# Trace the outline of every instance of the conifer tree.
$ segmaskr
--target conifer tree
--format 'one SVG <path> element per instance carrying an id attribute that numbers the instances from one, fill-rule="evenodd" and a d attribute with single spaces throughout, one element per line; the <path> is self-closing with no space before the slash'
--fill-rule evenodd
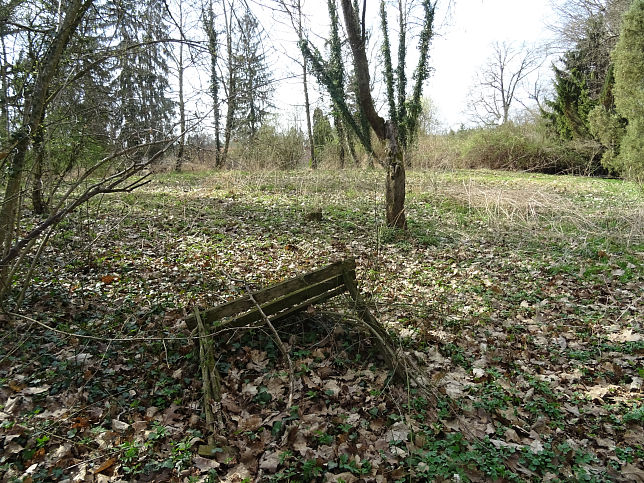
<path id="1" fill-rule="evenodd" d="M 617 167 L 626 176 L 640 180 L 644 179 L 644 0 L 634 0 L 628 12 L 624 17 L 621 34 L 613 55 L 615 66 L 615 80 L 614 97 L 617 110 L 628 122 L 625 134 L 621 141 L 620 153 L 617 159 Z"/>
<path id="2" fill-rule="evenodd" d="M 168 69 L 167 59 L 169 55 L 167 45 L 163 40 L 168 38 L 168 28 L 163 19 L 166 13 L 164 0 L 151 0 L 144 2 L 138 2 L 134 0 L 120 0 L 116 8 L 117 15 L 116 24 L 122 54 L 118 59 L 113 85 L 117 106 L 115 113 L 114 125 L 116 137 L 127 147 L 142 143 L 150 143 L 160 140 L 169 129 L 170 120 L 173 113 L 174 103 L 166 96 L 169 86 L 167 73 Z"/>
<path id="3" fill-rule="evenodd" d="M 237 20 L 238 36 L 234 64 L 237 71 L 237 88 L 235 102 L 235 134 L 238 139 L 253 140 L 272 109 L 271 98 L 273 90 L 272 83 L 272 76 L 264 49 L 264 34 L 258 21 L 250 9 L 247 7 L 242 17 Z"/>

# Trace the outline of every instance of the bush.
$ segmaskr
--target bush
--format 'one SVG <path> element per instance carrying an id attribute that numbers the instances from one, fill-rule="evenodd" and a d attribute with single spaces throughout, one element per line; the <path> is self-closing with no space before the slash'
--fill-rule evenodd
<path id="1" fill-rule="evenodd" d="M 263 125 L 253 140 L 233 144 L 229 153 L 230 166 L 236 169 L 264 169 L 269 168 L 290 169 L 306 165 L 309 161 L 309 154 L 306 148 L 305 136 L 300 130 L 292 127 L 284 131 L 279 131 L 272 125 Z"/>
<path id="2" fill-rule="evenodd" d="M 635 0 L 624 17 L 622 29 L 619 40 L 613 53 L 613 60 L 615 64 L 615 86 L 614 91 L 616 108 L 620 115 L 627 119 L 628 123 L 620 148 L 620 152 L 615 161 L 615 165 L 625 176 L 637 179 L 644 179 L 644 0 Z"/>
<path id="3" fill-rule="evenodd" d="M 603 172 L 599 162 L 601 147 L 597 142 L 563 141 L 548 139 L 540 125 L 533 121 L 520 124 L 509 123 L 501 126 L 464 130 L 454 133 L 421 139 L 418 146 L 418 166 L 438 168 L 465 168 L 472 169 L 479 168 L 526 171 L 554 174 L 565 173 L 591 175 Z"/>

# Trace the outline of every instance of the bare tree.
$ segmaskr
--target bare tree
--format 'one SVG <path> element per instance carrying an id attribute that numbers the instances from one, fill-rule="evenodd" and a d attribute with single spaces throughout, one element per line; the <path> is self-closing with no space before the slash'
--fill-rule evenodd
<path id="1" fill-rule="evenodd" d="M 224 141 L 223 150 L 221 158 L 221 166 L 225 165 L 232 136 L 234 124 L 234 115 L 237 99 L 238 82 L 235 64 L 235 54 L 233 48 L 233 39 L 234 13 L 233 15 L 234 0 L 230 0 L 231 3 L 227 6 L 227 0 L 223 0 L 222 3 L 225 25 L 226 47 L 227 75 L 227 81 L 223 83 L 224 90 L 227 98 L 227 106 L 224 133 Z"/>
<path id="2" fill-rule="evenodd" d="M 347 0 L 340 0 L 348 42 L 352 53 L 353 66 L 357 90 L 357 102 L 362 111 L 361 116 L 385 147 L 386 155 L 383 164 L 387 171 L 385 185 L 385 200 L 386 221 L 388 226 L 402 229 L 406 228 L 405 206 L 406 184 L 405 164 L 403 160 L 403 153 L 408 146 L 409 134 L 416 131 L 421 107 L 423 85 L 429 74 L 428 61 L 429 46 L 433 31 L 435 4 L 429 0 L 422 0 L 419 7 L 422 12 L 418 50 L 419 54 L 411 95 L 404 100 L 405 110 L 398 104 L 394 93 L 405 91 L 406 77 L 394 75 L 388 29 L 386 6 L 384 0 L 380 4 L 381 25 L 383 33 L 384 74 L 390 118 L 386 121 L 377 111 L 374 103 L 366 45 L 367 43 L 365 17 L 366 0 L 363 2 L 361 16 L 358 7 L 358 2 Z M 338 85 L 318 51 L 312 49 L 308 41 L 302 38 L 301 45 L 303 53 L 311 63 L 314 72 L 318 79 L 327 89 L 346 123 L 354 132 L 367 152 L 374 155 L 370 140 L 370 132 L 360 127 L 360 121 L 347 106 L 345 89 Z M 398 54 L 399 63 L 403 63 L 399 68 L 403 70 L 406 51 Z M 401 42 L 398 49 L 406 49 L 405 42 Z M 400 20 L 399 25 L 406 26 L 406 22 Z M 399 1 L 399 15 L 403 11 Z"/>
<path id="3" fill-rule="evenodd" d="M 33 136 L 40 130 L 43 117 L 50 99 L 49 94 L 50 86 L 58 70 L 59 65 L 67 47 L 81 20 L 92 4 L 92 0 L 73 0 L 67 5 L 61 27 L 51 41 L 44 56 L 37 65 L 38 71 L 23 114 L 22 127 L 12 135 L 11 144 L 11 158 L 9 164 L 9 172 L 1 207 L 0 212 L 0 244 L 4 259 L 10 252 L 15 238 L 19 203 L 27 153 L 33 140 Z M 0 267 L 0 295 L 6 291 L 8 282 L 9 269 L 8 265 L 3 263 Z"/>
<path id="4" fill-rule="evenodd" d="M 517 97 L 517 89 L 521 87 L 527 77 L 541 67 L 545 59 L 545 55 L 538 49 L 525 47 L 525 44 L 518 47 L 510 43 L 493 43 L 493 53 L 477 76 L 469 108 L 475 121 L 488 125 L 503 124 L 509 122 L 512 106 Z"/>
<path id="5" fill-rule="evenodd" d="M 313 133 L 311 119 L 311 113 L 308 86 L 308 75 L 306 59 L 302 58 L 302 76 L 305 105 L 305 111 L 307 127 L 307 131 L 310 149 L 311 164 L 311 168 L 316 169 L 318 164 L 317 162 L 313 138 Z M 302 19 L 302 0 L 295 0 L 294 4 L 297 14 L 297 19 L 295 27 L 299 38 L 303 38 L 304 34 Z M 293 22 L 293 17 L 291 17 L 291 21 Z"/>
<path id="6" fill-rule="evenodd" d="M 178 44 L 178 54 L 173 56 L 177 68 L 178 86 L 178 106 L 180 118 L 179 123 L 180 134 L 179 143 L 175 165 L 175 171 L 180 172 L 184 161 L 186 124 L 184 86 L 184 76 L 186 68 L 184 60 L 184 21 L 183 2 L 178 1 L 178 11 L 179 17 L 176 24 L 181 40 Z"/>
<path id="7" fill-rule="evenodd" d="M 557 34 L 559 47 L 565 50 L 572 48 L 578 41 L 586 35 L 588 19 L 601 17 L 605 22 L 610 42 L 614 46 L 621 28 L 622 16 L 631 4 L 631 0 L 551 0 L 553 9 L 557 14 L 555 23 L 549 25 L 549 29 Z"/>
<path id="8" fill-rule="evenodd" d="M 57 182 L 49 178 L 47 216 L 24 223 L 25 210 L 23 210 L 30 163 L 37 170 L 44 143 L 50 143 L 50 136 L 43 136 L 43 127 L 49 128 L 67 115 L 66 111 L 59 114 L 59 101 L 73 91 L 77 83 L 87 81 L 86 77 L 109 64 L 108 59 L 123 55 L 131 49 L 107 48 L 85 64 L 76 64 L 73 72 L 65 69 L 66 62 L 79 56 L 79 39 L 86 39 L 82 26 L 93 19 L 92 15 L 100 13 L 93 0 L 71 0 L 65 4 L 61 2 L 54 29 L 35 30 L 29 41 L 43 47 L 34 51 L 26 68 L 27 76 L 25 82 L 28 87 L 15 94 L 17 104 L 23 108 L 12 117 L 10 136 L 2 160 L 5 175 L 2 179 L 4 192 L 0 199 L 0 301 L 3 305 L 19 270 L 30 257 L 34 264 L 56 226 L 71 212 L 99 194 L 134 190 L 147 182 L 147 175 L 140 172 L 161 157 L 177 140 L 158 137 L 148 142 L 140 143 L 118 150 L 95 161 L 91 156 L 76 165 L 78 154 L 76 142 L 70 142 L 69 159 L 60 159 L 61 167 Z M 83 118 L 81 132 L 92 122 Z M 24 278 L 28 283 L 31 271 L 27 271 Z M 69 175 L 73 167 L 79 168 Z M 95 118 L 101 116 L 97 110 Z"/>

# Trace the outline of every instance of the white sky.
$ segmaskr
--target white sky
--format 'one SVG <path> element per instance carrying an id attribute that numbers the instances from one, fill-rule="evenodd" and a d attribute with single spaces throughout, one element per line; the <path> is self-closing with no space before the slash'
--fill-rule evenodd
<path id="1" fill-rule="evenodd" d="M 551 34 L 546 27 L 547 23 L 551 23 L 553 15 L 549 0 L 455 0 L 452 10 L 440 35 L 435 37 L 430 54 L 435 71 L 429 80 L 425 91 L 437 106 L 440 117 L 447 127 L 458 127 L 461 122 L 467 123 L 467 117 L 463 112 L 466 107 L 468 95 L 476 74 L 490 54 L 492 43 L 499 41 L 532 44 L 545 42 Z M 543 66 L 542 73 L 548 76 L 550 71 L 548 62 Z"/>
<path id="2" fill-rule="evenodd" d="M 492 43 L 505 41 L 528 45 L 545 43 L 552 35 L 545 26 L 554 22 L 551 4 L 554 0 L 439 0 L 435 23 L 435 34 L 430 49 L 430 62 L 433 70 L 423 92 L 433 102 L 442 129 L 457 129 L 462 124 L 468 125 L 469 119 L 466 110 L 468 97 L 476 76 L 492 51 Z M 277 50 L 269 54 L 275 79 L 286 79 L 275 83 L 275 98 L 279 124 L 284 127 L 292 126 L 294 122 L 304 129 L 304 99 L 301 78 L 301 68 L 290 57 L 300 57 L 296 36 L 287 17 L 265 9 L 260 5 L 275 5 L 272 0 L 255 0 L 250 3 L 267 34 L 266 43 Z M 317 47 L 324 51 L 324 38 L 328 38 L 329 24 L 326 0 L 304 0 L 305 22 L 310 38 Z M 380 0 L 367 0 L 367 18 L 374 38 L 369 47 L 371 60 L 376 60 L 380 34 L 378 14 Z M 199 93 L 206 89 L 208 75 L 195 71 L 186 79 L 195 92 L 196 111 L 203 113 L 211 108 Z M 314 77 L 310 76 L 310 96 L 313 106 L 318 105 L 328 112 L 329 100 L 317 87 Z M 416 61 L 413 53 L 417 39 L 408 39 L 408 65 L 413 67 Z M 542 81 L 551 75 L 550 60 L 541 67 L 540 76 Z M 378 106 L 386 116 L 383 95 L 377 92 L 379 99 Z M 392 42 L 396 39 L 396 26 L 391 18 L 390 23 Z"/>
<path id="3" fill-rule="evenodd" d="M 452 0 L 449 11 L 439 9 L 448 5 L 448 0 L 440 0 L 435 23 L 437 34 L 434 38 L 430 50 L 430 61 L 434 70 L 426 85 L 424 92 L 436 106 L 441 124 L 446 128 L 458 128 L 461 123 L 467 124 L 468 118 L 465 112 L 468 95 L 477 72 L 491 53 L 491 45 L 496 41 L 507 41 L 531 44 L 543 42 L 550 35 L 545 25 L 552 16 L 550 0 Z M 304 113 L 296 113 L 303 102 L 303 96 L 300 79 L 280 82 L 276 90 L 276 104 L 284 106 L 279 113 L 291 118 L 286 120 L 288 126 L 296 116 L 300 123 Z M 328 31 L 328 17 L 325 0 L 306 0 L 304 4 L 312 39 L 319 48 L 323 48 L 323 41 L 314 34 L 326 36 Z M 282 50 L 287 50 L 293 55 L 298 55 L 289 26 L 282 24 L 278 20 L 266 15 L 261 17 L 261 22 L 268 33 L 271 43 L 283 45 Z M 286 55 L 279 55 L 274 66 L 276 76 L 281 77 L 290 73 L 300 73 L 299 68 L 293 65 Z M 377 22 L 379 0 L 367 0 L 367 15 L 371 22 Z M 549 66 L 547 62 L 541 72 L 549 75 Z M 320 95 L 313 91 L 312 102 L 320 99 Z M 322 101 L 325 108 L 328 101 Z M 393 31 L 396 25 L 390 25 Z M 410 49 L 415 45 L 411 42 Z"/>

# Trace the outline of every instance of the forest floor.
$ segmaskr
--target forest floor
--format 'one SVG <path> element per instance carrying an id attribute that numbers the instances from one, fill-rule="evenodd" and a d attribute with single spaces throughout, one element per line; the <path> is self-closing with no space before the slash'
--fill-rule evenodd
<path id="1" fill-rule="evenodd" d="M 0 316 L 0 476 L 3 481 L 531 481 L 644 481 L 644 326 L 644 190 L 622 181 L 482 171 L 408 173 L 408 232 L 394 232 L 383 226 L 382 172 L 228 172 L 154 176 L 154 182 L 133 193 L 106 196 L 69 217 L 43 253 L 19 308 Z M 265 329 L 256 329 L 220 335 L 216 342 L 227 441 L 210 459 L 199 456 L 196 448 L 206 440 L 199 364 L 183 318 L 194 306 L 209 307 L 244 294 L 244 285 L 260 288 L 346 257 L 356 257 L 358 283 L 378 318 L 429 377 L 437 402 L 411 385 L 392 379 L 375 343 L 352 324 L 351 302 L 341 296 L 277 327 L 295 365 L 294 407 L 286 408 L 289 385 L 288 364 Z"/>

